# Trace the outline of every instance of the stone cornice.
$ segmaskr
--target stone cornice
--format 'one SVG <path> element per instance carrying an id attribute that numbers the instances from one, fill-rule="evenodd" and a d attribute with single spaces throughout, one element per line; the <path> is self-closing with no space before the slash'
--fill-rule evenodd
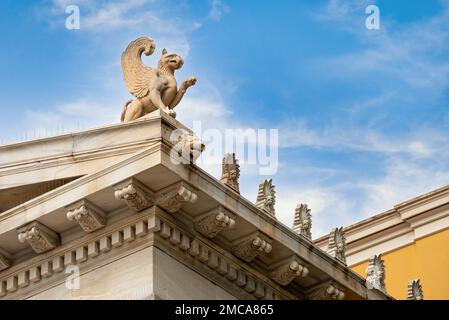
<path id="1" fill-rule="evenodd" d="M 178 204 L 171 206 L 169 202 L 164 201 L 158 202 L 158 196 L 175 184 L 179 183 L 190 187 L 185 188 L 188 192 L 169 193 L 175 196 L 176 202 L 185 203 L 182 210 L 191 226 L 189 230 L 195 238 L 201 239 L 202 234 L 194 225 L 199 213 L 208 211 L 219 206 L 236 216 L 227 218 L 235 220 L 235 229 L 225 228 L 219 231 L 217 236 L 210 238 L 204 237 L 204 243 L 212 243 L 241 264 L 249 265 L 265 275 L 268 280 L 274 283 L 269 274 L 269 267 L 287 257 L 293 256 L 308 263 L 307 267 L 317 275 L 308 279 L 313 283 L 302 282 L 302 277 L 294 277 L 287 285 L 289 291 L 304 284 L 312 285 L 318 278 L 322 280 L 331 278 L 340 283 L 357 296 L 366 298 L 365 280 L 321 250 L 310 241 L 297 234 L 274 218 L 261 212 L 253 203 L 243 198 L 194 165 L 176 165 L 170 161 L 169 151 L 170 145 L 167 136 L 172 128 L 176 128 L 175 119 L 164 121 L 164 126 L 159 129 L 161 137 L 159 142 L 148 148 L 98 172 L 83 177 L 8 211 L 0 215 L 0 234 L 11 231 L 25 223 L 47 215 L 63 216 L 67 213 L 65 207 L 86 198 L 94 203 L 103 203 L 102 211 L 118 210 L 125 207 L 125 203 L 114 198 L 114 188 L 130 178 L 138 179 L 154 192 L 154 203 L 172 212 L 173 219 L 177 219 L 181 214 Z M 235 255 L 241 258 L 233 257 L 232 248 L 238 245 L 236 241 L 247 234 L 260 234 L 251 242 L 259 248 L 256 255 Z M 120 246 L 123 238 L 131 239 L 134 231 L 129 230 L 117 233 L 102 245 Z M 13 243 L 6 249 L 14 255 L 24 248 Z M 70 222 L 64 218 L 65 226 L 52 226 L 60 229 L 60 233 L 70 227 Z M 198 261 L 207 261 L 207 265 L 215 263 L 207 260 L 205 254 L 199 254 Z M 178 239 L 170 234 L 168 243 L 177 243 Z M 157 235 L 163 239 L 168 230 Z M 59 252 L 57 248 L 43 256 Z M 253 291 L 251 282 L 246 292 Z M 80 254 L 84 260 L 84 249 L 80 249 Z M 96 234 L 104 229 L 110 230 L 106 227 L 92 233 Z M 302 272 L 296 266 L 291 270 Z M 7 270 L 13 270 L 17 266 L 12 266 Z M 144 211 L 134 214 L 138 217 Z M 73 238 L 69 238 L 73 243 L 77 243 Z M 11 248 L 19 248 L 14 252 Z M 191 202 L 197 199 L 193 206 Z"/>
<path id="2" fill-rule="evenodd" d="M 349 265 L 353 265 L 368 260 L 372 254 L 386 253 L 414 243 L 419 239 L 444 230 L 449 228 L 449 197 L 444 201 L 441 199 L 447 196 L 447 188 L 445 187 L 403 203 L 388 211 L 347 227 L 344 229 L 347 237 L 347 256 Z M 326 248 L 328 236 L 324 236 L 314 241 L 316 245 L 323 249 Z M 432 204 L 432 199 L 437 202 Z"/>
<path id="3" fill-rule="evenodd" d="M 161 212 L 148 220 L 148 228 L 153 231 L 159 236 L 155 238 L 155 246 L 161 245 L 165 252 L 170 252 L 177 259 L 184 263 L 188 263 L 190 267 L 198 270 L 200 274 L 205 275 L 205 270 L 211 270 L 215 276 L 219 276 L 223 281 L 237 288 L 241 288 L 255 298 L 260 299 L 295 299 L 295 295 L 285 290 L 268 277 L 257 271 L 246 264 L 242 264 L 239 260 L 229 255 L 223 254 L 223 250 L 219 248 L 208 239 L 201 236 L 197 236 L 181 230 L 173 219 L 163 212 Z M 201 269 L 195 261 L 199 262 L 203 266 Z M 176 246 L 177 252 L 172 251 Z M 186 255 L 191 258 L 189 260 Z"/>
<path id="4" fill-rule="evenodd" d="M 148 132 L 148 126 L 152 124 L 160 125 L 162 123 L 174 129 L 181 128 L 188 131 L 192 131 L 179 122 L 161 111 L 158 110 L 136 121 L 125 123 L 120 123 L 73 133 L 59 135 L 50 137 L 10 144 L 0 146 L 0 151 L 2 155 L 0 158 L 0 168 L 9 167 L 18 163 L 30 163 L 39 159 L 39 161 L 56 157 L 71 155 L 73 156 L 74 150 L 74 145 L 78 146 L 76 152 L 80 152 L 80 154 L 86 154 L 94 150 L 109 150 L 115 148 L 126 147 L 134 144 L 138 144 L 149 141 L 148 138 L 160 138 L 160 130 L 158 135 L 146 134 L 144 137 L 132 135 L 127 135 L 131 138 L 126 141 L 121 140 L 114 136 L 114 146 L 109 143 L 98 149 L 98 141 L 93 149 L 92 144 L 88 143 L 85 147 L 79 148 L 79 142 L 86 139 L 86 137 L 93 136 L 97 138 L 115 131 L 122 133 L 135 129 L 142 129 L 142 132 Z M 11 161 L 11 153 L 14 149 L 20 152 L 26 147 L 31 146 L 40 149 L 42 145 L 46 145 L 56 143 L 60 148 L 47 148 L 50 150 L 61 150 L 61 143 L 64 144 L 64 141 L 67 141 L 67 152 L 48 152 L 42 151 L 38 153 L 45 157 L 34 157 L 23 161 L 23 156 L 19 157 L 19 162 Z M 78 144 L 74 143 L 75 140 Z"/>
<path id="5" fill-rule="evenodd" d="M 426 209 L 434 208 L 438 206 L 443 205 L 448 203 L 447 199 L 449 196 L 449 185 L 447 185 L 427 193 L 423 194 L 411 199 L 400 203 L 394 206 L 395 209 L 400 212 L 410 211 L 418 207 L 425 208 L 418 211 L 422 212 L 427 210 Z M 431 207 L 427 207 L 428 204 Z"/>
<path id="6" fill-rule="evenodd" d="M 291 229 L 262 213 L 253 204 L 246 200 L 240 198 L 234 193 L 230 193 L 236 197 L 235 202 L 228 200 L 225 203 L 220 196 L 217 201 L 224 207 L 232 212 L 239 212 L 239 219 L 245 219 L 254 226 L 251 228 L 259 228 L 263 233 L 272 234 L 272 230 L 277 230 L 275 234 L 275 240 L 278 246 L 286 247 L 301 258 L 306 259 L 313 257 L 310 263 L 318 268 L 324 268 L 323 273 L 332 274 L 336 277 L 338 281 L 345 283 L 361 296 L 365 295 L 365 291 L 364 280 L 357 275 L 340 264 L 323 252 L 312 245 L 310 241 L 294 233 Z M 145 162 L 146 157 L 155 153 L 159 149 L 155 148 L 150 148 L 128 159 L 120 164 L 107 169 L 92 176 L 83 177 L 45 195 L 44 197 L 56 198 L 60 194 L 71 191 L 78 186 L 82 186 L 98 177 L 103 177 L 107 174 L 128 164 L 127 169 L 127 174 L 132 176 L 132 172 L 129 171 L 131 166 L 136 166 L 136 172 L 141 169 L 138 162 L 141 161 Z M 212 194 L 220 194 L 216 188 L 225 192 L 229 189 L 209 176 L 204 176 L 204 173 L 198 176 L 191 172 L 191 178 L 194 179 L 196 185 Z M 177 170 L 178 175 L 185 170 L 194 170 L 194 172 L 200 172 L 195 166 L 180 166 Z M 30 201 L 26 206 L 19 206 L 31 213 Z M 51 206 L 47 199 L 46 209 L 52 211 Z M 75 200 L 73 197 L 67 196 L 71 203 Z M 101 186 L 95 185 L 100 190 L 106 186 Z M 77 198 L 84 195 L 76 192 Z M 49 212 L 40 212 L 38 213 L 44 215 Z M 92 188 L 88 192 L 95 192 Z M 111 188 L 115 183 L 110 183 Z M 60 206 L 61 202 L 56 202 Z M 83 187 L 84 190 L 89 188 Z"/>
<path id="7" fill-rule="evenodd" d="M 159 148 L 155 145 L 118 163 L 112 165 L 100 171 L 80 178 L 64 185 L 41 196 L 35 198 L 23 204 L 1 213 L 0 216 L 0 222 L 8 218 L 8 217 L 17 215 L 21 213 L 28 212 L 34 207 L 38 206 L 42 203 L 47 202 L 59 196 L 67 193 L 94 180 L 107 175 L 126 166 L 133 165 L 136 161 L 141 160 L 158 152 Z M 0 229 L 0 233 L 7 231 Z M 54 209 L 55 210 L 60 208 L 55 206 Z M 40 216 L 36 216 L 32 218 L 35 219 Z M 84 196 L 88 196 L 87 192 Z M 69 206 L 69 203 L 65 204 Z M 47 213 L 42 213 L 43 215 Z"/>
<path id="8" fill-rule="evenodd" d="M 57 274 L 61 273 L 68 264 L 80 265 L 88 262 L 97 257 L 110 253 L 112 254 L 125 244 L 130 244 L 148 235 L 148 222 L 149 212 L 145 211 L 138 215 L 132 216 L 124 220 L 121 220 L 111 225 L 88 234 L 81 238 L 60 247 L 43 255 L 40 255 L 16 265 L 0 273 L 0 287 L 2 282 L 6 284 L 9 279 L 17 278 L 9 282 L 17 282 L 20 274 L 29 274 L 32 269 L 35 273 L 43 271 L 42 265 L 47 265 L 47 273 L 45 276 L 40 273 L 39 274 L 45 277 L 48 286 L 52 285 L 51 278 Z M 132 250 L 126 250 L 123 254 L 127 255 L 133 252 Z M 153 245 L 151 241 L 146 240 L 146 246 Z M 14 292 L 21 289 L 19 286 Z M 113 258 L 118 259 L 120 255 Z M 33 284 L 28 282 L 27 286 Z"/>
<path id="9" fill-rule="evenodd" d="M 274 229 L 278 230 L 273 240 L 277 241 L 291 250 L 304 260 L 310 259 L 310 255 L 314 255 L 318 259 L 311 262 L 312 265 L 319 261 L 323 262 L 319 267 L 324 268 L 327 272 L 332 273 L 337 281 L 343 283 L 348 282 L 355 292 L 362 297 L 366 297 L 366 293 L 365 280 L 355 272 L 348 268 L 342 263 L 331 257 L 325 252 L 315 245 L 309 240 L 295 233 L 292 229 L 278 221 L 274 218 L 258 210 L 253 203 L 238 194 L 233 192 L 210 175 L 195 165 L 190 165 L 188 171 L 181 170 L 172 164 L 168 160 L 163 163 L 187 181 L 205 181 L 198 186 L 198 189 L 213 195 L 222 193 L 226 193 L 226 202 L 223 201 L 221 197 L 214 198 L 221 205 L 232 212 L 239 212 L 240 217 L 246 220 L 252 224 L 259 227 L 263 233 L 271 234 L 270 230 Z M 163 162 L 166 159 L 162 157 Z"/>
<path id="10" fill-rule="evenodd" d="M 98 151 L 94 153 L 90 152 L 81 152 L 76 154 L 76 156 L 66 154 L 56 157 L 52 157 L 39 160 L 39 169 L 51 168 L 56 166 L 73 165 L 75 157 L 78 164 L 94 160 L 103 159 L 107 159 L 113 156 L 130 155 L 140 151 L 144 148 L 150 147 L 158 142 L 159 138 L 156 138 L 151 141 L 147 141 L 123 146 L 120 150 L 115 147 L 106 148 L 101 151 Z M 15 174 L 35 171 L 36 159 L 31 161 L 25 162 L 18 164 L 11 165 L 0 168 L 0 177 Z"/>
<path id="11" fill-rule="evenodd" d="M 182 231 L 171 221 L 169 216 L 155 206 L 138 215 L 128 218 L 126 223 L 120 221 L 116 224 L 89 234 L 79 240 L 57 249 L 46 255 L 42 255 L 20 264 L 0 273 L 0 297 L 13 298 L 21 291 L 32 286 L 37 286 L 43 289 L 64 281 L 61 275 L 66 266 L 87 264 L 93 258 L 97 258 L 102 255 L 107 255 L 112 258 L 119 248 L 123 249 L 130 244 L 139 240 L 147 246 L 155 244 L 151 239 L 156 234 L 158 239 L 168 247 L 177 247 L 179 252 L 186 252 L 193 259 L 197 261 L 220 277 L 221 281 L 233 286 L 237 290 L 242 289 L 256 299 L 294 299 L 294 295 L 282 289 L 265 277 L 254 270 L 250 270 L 248 266 L 244 267 L 234 259 L 223 254 L 204 238 L 186 234 Z M 191 268 L 199 268 L 196 264 L 192 262 Z M 125 250 L 127 255 L 133 250 Z M 180 259 L 185 263 L 185 257 Z M 179 253 L 175 255 L 180 258 Z"/>
<path id="12" fill-rule="evenodd" d="M 163 112 L 156 111 L 136 121 L 124 124 L 117 124 L 85 131 L 51 137 L 13 144 L 0 146 L 0 183 L 9 188 L 20 186 L 24 180 L 33 183 L 55 179 L 76 176 L 81 176 L 93 173 L 92 168 L 104 167 L 132 155 L 161 142 L 166 143 L 171 131 L 180 128 L 188 132 L 192 132 Z M 90 167 L 88 163 L 96 164 Z M 40 174 L 32 174 L 36 171 Z"/>

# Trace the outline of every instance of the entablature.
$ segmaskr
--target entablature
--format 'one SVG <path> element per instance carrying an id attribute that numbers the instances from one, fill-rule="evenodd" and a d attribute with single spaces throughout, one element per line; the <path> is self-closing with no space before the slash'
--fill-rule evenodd
<path id="1" fill-rule="evenodd" d="M 142 120 L 141 125 L 152 127 L 152 121 L 159 119 L 159 140 L 122 160 L 91 173 L 0 214 L 0 237 L 1 249 L 8 252 L 10 267 L 0 272 L 0 279 L 8 292 L 14 292 L 19 279 L 13 272 L 27 268 L 37 261 L 41 264 L 44 259 L 93 237 L 108 230 L 111 223 L 118 227 L 120 223 L 143 215 L 150 210 L 159 210 L 154 219 L 139 223 L 114 232 L 108 236 L 74 249 L 67 256 L 71 262 L 82 263 L 92 255 L 125 246 L 141 235 L 154 233 L 161 248 L 176 248 L 175 257 L 184 251 L 184 258 L 194 259 L 193 265 L 200 263 L 213 270 L 215 275 L 221 275 L 257 298 L 266 298 L 267 286 L 278 293 L 278 298 L 304 298 L 304 292 L 327 281 L 333 281 L 352 295 L 366 299 L 368 295 L 365 280 L 313 244 L 309 239 L 298 234 L 241 196 L 233 189 L 225 185 L 193 164 L 175 164 L 170 157 L 170 133 L 181 125 L 171 117 L 157 113 L 160 117 L 150 120 Z M 60 245 L 42 254 L 34 253 L 17 239 L 17 229 L 34 222 L 43 224 L 61 236 Z"/>

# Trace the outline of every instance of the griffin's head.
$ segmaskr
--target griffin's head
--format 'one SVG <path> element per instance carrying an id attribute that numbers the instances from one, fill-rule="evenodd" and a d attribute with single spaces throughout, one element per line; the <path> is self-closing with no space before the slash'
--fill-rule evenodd
<path id="1" fill-rule="evenodd" d="M 167 51 L 164 47 L 159 63 L 159 69 L 167 69 L 173 72 L 178 69 L 180 69 L 183 65 L 184 61 L 183 60 L 179 55 L 174 53 L 172 54 L 167 53 Z"/>

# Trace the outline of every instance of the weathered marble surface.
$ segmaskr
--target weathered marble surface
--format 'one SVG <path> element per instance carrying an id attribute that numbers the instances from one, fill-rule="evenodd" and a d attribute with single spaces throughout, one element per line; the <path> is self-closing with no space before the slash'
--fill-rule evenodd
<path id="1" fill-rule="evenodd" d="M 163 111 L 158 110 L 136 121 L 70 135 L 32 141 L 22 144 L 0 147 L 0 151 L 10 155 L 10 163 L 4 158 L 0 159 L 0 182 L 18 186 L 29 183 L 64 178 L 76 173 L 82 176 L 0 214 L 0 253 L 9 261 L 4 270 L 0 271 L 0 299 L 46 298 L 53 299 L 118 298 L 151 298 L 228 298 L 232 297 L 250 299 L 307 299 L 307 290 L 332 280 L 338 290 L 338 298 L 343 290 L 347 297 L 387 299 L 386 295 L 367 291 L 365 280 L 277 220 L 273 214 L 263 209 L 275 203 L 271 188 L 261 189 L 263 208 L 257 206 L 193 164 L 173 163 L 170 152 L 176 142 L 170 139 L 171 133 L 178 129 L 189 130 Z M 33 221 L 39 221 L 60 235 L 60 245 L 42 253 L 33 252 L 28 243 L 18 241 L 17 230 Z M 87 232 L 77 223 L 66 218 L 78 213 L 78 203 L 89 203 L 106 217 Z M 89 283 L 88 288 L 81 287 L 77 292 L 66 291 L 64 269 L 71 265 L 80 266 L 81 282 Z M 128 193 L 125 185 L 129 180 L 138 181 L 145 193 L 139 197 L 138 203 L 146 203 L 137 206 L 132 202 L 133 192 Z M 218 208 L 223 208 L 223 215 L 206 216 Z M 297 262 L 284 262 L 291 256 Z"/>

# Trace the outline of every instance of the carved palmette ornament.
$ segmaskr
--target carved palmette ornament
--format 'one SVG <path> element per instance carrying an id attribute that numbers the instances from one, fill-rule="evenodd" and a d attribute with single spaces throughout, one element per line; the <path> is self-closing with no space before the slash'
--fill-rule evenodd
<path id="1" fill-rule="evenodd" d="M 271 279 L 284 286 L 286 286 L 292 282 L 295 278 L 300 277 L 306 277 L 309 273 L 309 271 L 304 262 L 303 262 L 297 257 L 288 258 L 288 259 L 278 264 L 278 266 L 273 269 L 270 274 Z"/>
<path id="2" fill-rule="evenodd" d="M 213 238 L 221 231 L 225 229 L 233 229 L 235 225 L 235 216 L 227 210 L 220 206 L 219 207 L 204 214 L 197 218 L 194 224 L 195 230 L 205 236 L 209 238 Z"/>
<path id="3" fill-rule="evenodd" d="M 424 300 L 422 285 L 420 283 L 420 279 L 417 279 L 409 281 L 408 285 L 407 300 Z"/>
<path id="4" fill-rule="evenodd" d="M 0 254 L 0 271 L 2 271 L 10 267 L 11 264 L 10 263 L 9 259 L 8 259 L 2 254 Z"/>
<path id="5" fill-rule="evenodd" d="M 385 270 L 384 261 L 381 254 L 375 255 L 370 258 L 369 263 L 367 269 L 366 284 L 368 289 L 374 288 L 383 292 L 386 293 L 385 278 Z"/>
<path id="6" fill-rule="evenodd" d="M 341 228 L 334 228 L 331 232 L 329 238 L 327 253 L 336 259 L 345 264 L 346 264 L 346 240 L 344 234 L 343 227 L 339 227 Z"/>
<path id="7" fill-rule="evenodd" d="M 27 242 L 36 253 L 43 253 L 52 250 L 60 245 L 60 238 L 59 234 L 49 228 L 38 221 L 35 221 L 19 229 L 18 230 L 18 240 L 22 243 Z"/>
<path id="8" fill-rule="evenodd" d="M 346 297 L 344 287 L 343 287 L 335 282 L 336 281 L 332 281 L 318 286 L 314 288 L 309 292 L 308 297 L 309 300 L 342 300 Z"/>
<path id="9" fill-rule="evenodd" d="M 256 203 L 256 207 L 272 216 L 272 217 L 276 217 L 275 214 L 275 207 L 274 209 L 275 201 L 275 187 L 272 183 L 272 179 L 268 179 L 270 180 L 265 180 L 261 181 L 259 185 L 259 189 Z"/>
<path id="10" fill-rule="evenodd" d="M 251 262 L 258 255 L 263 252 L 267 254 L 271 252 L 272 248 L 271 241 L 268 237 L 264 236 L 260 233 L 256 233 L 251 235 L 237 241 L 236 242 L 231 251 L 238 257 L 247 262 Z"/>
<path id="11" fill-rule="evenodd" d="M 311 230 L 312 224 L 311 209 L 308 208 L 307 204 L 300 204 L 296 207 L 295 212 L 295 216 L 293 226 L 293 231 L 305 237 L 310 240 L 312 239 Z"/>
<path id="12" fill-rule="evenodd" d="M 239 188 L 240 166 L 237 159 L 235 157 L 235 153 L 229 153 L 224 156 L 222 163 L 222 175 L 220 181 L 238 193 L 240 193 Z"/>
<path id="13" fill-rule="evenodd" d="M 153 192 L 146 187 L 146 186 L 136 179 L 133 178 L 126 181 L 115 188 L 115 197 L 117 200 L 121 200 L 125 201 L 129 208 L 135 212 L 139 212 L 148 208 L 152 206 L 154 202 L 153 197 Z"/>
<path id="14" fill-rule="evenodd" d="M 182 206 L 186 203 L 194 203 L 197 199 L 197 195 L 196 190 L 187 184 L 183 182 L 179 182 L 160 191 L 156 195 L 156 204 L 164 209 L 170 213 L 174 213 L 180 210 Z"/>
<path id="15" fill-rule="evenodd" d="M 98 230 L 106 225 L 106 221 L 105 214 L 99 208 L 95 206 L 87 200 L 83 200 L 77 203 L 68 208 L 67 216 L 68 220 L 78 222 L 82 229 L 87 232 L 92 232 Z"/>

